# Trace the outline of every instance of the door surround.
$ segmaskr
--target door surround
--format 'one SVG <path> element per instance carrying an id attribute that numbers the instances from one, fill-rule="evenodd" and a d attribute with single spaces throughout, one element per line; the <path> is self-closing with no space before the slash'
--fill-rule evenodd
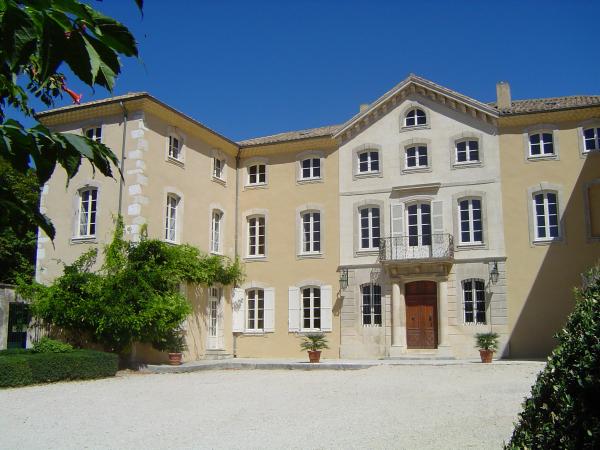
<path id="1" fill-rule="evenodd" d="M 405 313 L 406 327 L 406 343 L 407 349 L 437 349 L 439 342 L 439 326 L 438 313 L 439 307 L 438 282 L 433 280 L 416 280 L 406 282 L 404 286 L 406 315 Z"/>

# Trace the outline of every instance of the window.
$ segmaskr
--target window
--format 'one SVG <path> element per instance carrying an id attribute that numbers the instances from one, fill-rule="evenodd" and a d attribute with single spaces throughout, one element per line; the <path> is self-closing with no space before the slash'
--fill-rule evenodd
<path id="1" fill-rule="evenodd" d="M 212 253 L 221 253 L 221 227 L 223 215 L 220 211 L 213 211 L 211 223 L 211 244 L 210 248 Z"/>
<path id="2" fill-rule="evenodd" d="M 479 144 L 477 140 L 464 140 L 456 142 L 456 155 L 455 159 L 456 163 L 468 163 L 479 162 Z"/>
<path id="3" fill-rule="evenodd" d="M 382 324 L 381 290 L 380 286 L 376 284 L 366 284 L 361 286 L 362 294 L 362 310 L 363 326 L 381 326 Z"/>
<path id="4" fill-rule="evenodd" d="M 430 246 L 432 241 L 431 230 L 431 207 L 429 203 L 415 203 L 410 205 L 406 208 L 407 212 L 408 236 L 409 247 Z"/>
<path id="5" fill-rule="evenodd" d="M 406 169 L 423 168 L 428 167 L 428 161 L 427 146 L 414 146 L 406 149 Z"/>
<path id="6" fill-rule="evenodd" d="M 554 151 L 553 134 L 550 132 L 543 133 L 529 134 L 529 153 L 530 157 L 539 157 L 543 156 L 554 155 Z"/>
<path id="7" fill-rule="evenodd" d="M 358 154 L 358 173 L 361 174 L 375 173 L 379 172 L 380 168 L 379 161 L 379 152 L 376 150 L 368 150 L 370 151 L 365 151 Z"/>
<path id="8" fill-rule="evenodd" d="M 258 257 L 265 256 L 265 220 L 264 216 L 256 216 L 248 218 L 248 256 L 253 257 Z"/>
<path id="9" fill-rule="evenodd" d="M 266 164 L 257 164 L 249 167 L 248 170 L 248 184 L 251 185 L 266 184 Z"/>
<path id="10" fill-rule="evenodd" d="M 425 112 L 419 108 L 413 108 L 406 114 L 404 124 L 405 127 L 410 127 L 423 125 L 427 125 L 427 120 Z"/>
<path id="11" fill-rule="evenodd" d="M 225 161 L 214 156 L 213 161 L 213 177 L 217 178 L 218 179 L 223 180 Z"/>
<path id="12" fill-rule="evenodd" d="M 172 135 L 169 136 L 168 154 L 169 158 L 171 158 L 176 160 L 181 161 L 181 144 L 180 139 Z"/>
<path id="13" fill-rule="evenodd" d="M 537 240 L 551 240 L 559 238 L 558 202 L 556 192 L 538 192 L 533 194 L 533 206 L 534 216 L 535 238 Z"/>
<path id="14" fill-rule="evenodd" d="M 96 225 L 97 203 L 97 189 L 93 188 L 80 190 L 79 195 L 80 196 L 79 203 L 79 216 L 78 237 L 92 237 L 96 235 Z"/>
<path id="15" fill-rule="evenodd" d="M 584 142 L 584 152 L 587 152 L 595 150 L 600 150 L 600 128 L 588 128 L 583 130 Z"/>
<path id="16" fill-rule="evenodd" d="M 307 254 L 315 254 L 321 252 L 321 218 L 319 212 L 307 212 L 302 214 L 302 253 Z"/>
<path id="17" fill-rule="evenodd" d="M 486 312 L 485 289 L 485 284 L 483 280 L 479 279 L 470 279 L 463 281 L 464 321 L 467 324 L 486 324 Z"/>
<path id="18" fill-rule="evenodd" d="M 301 161 L 301 174 L 300 179 L 305 180 L 317 179 L 321 178 L 321 158 L 308 158 Z"/>
<path id="19" fill-rule="evenodd" d="M 98 142 L 102 142 L 102 131 L 101 127 L 93 127 L 95 128 L 90 128 L 85 130 L 85 135 L 90 139 Z"/>
<path id="20" fill-rule="evenodd" d="M 173 194 L 169 194 L 167 197 L 166 211 L 165 216 L 165 240 L 171 242 L 177 242 L 177 228 L 176 224 L 178 212 L 179 201 L 180 201 L 179 197 Z"/>
<path id="21" fill-rule="evenodd" d="M 321 289 L 317 287 L 307 287 L 302 289 L 302 330 L 321 330 Z"/>
<path id="22" fill-rule="evenodd" d="M 460 243 L 463 244 L 480 244 L 483 242 L 482 219 L 482 203 L 480 199 L 474 199 L 463 199 L 459 200 Z"/>
<path id="23" fill-rule="evenodd" d="M 379 248 L 380 234 L 380 209 L 377 207 L 367 207 L 369 208 L 364 208 L 359 211 L 360 244 L 360 250 L 375 250 Z"/>
<path id="24" fill-rule="evenodd" d="M 253 331 L 260 331 L 264 330 L 264 289 L 252 289 L 247 291 L 247 320 L 246 329 Z"/>

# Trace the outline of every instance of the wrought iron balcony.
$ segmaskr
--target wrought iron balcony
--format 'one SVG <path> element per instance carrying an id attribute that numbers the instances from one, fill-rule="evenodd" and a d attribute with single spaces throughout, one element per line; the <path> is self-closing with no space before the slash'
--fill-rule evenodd
<path id="1" fill-rule="evenodd" d="M 380 241 L 380 260 L 382 263 L 389 262 L 410 262 L 417 261 L 421 262 L 430 261 L 452 261 L 454 256 L 453 237 L 451 234 L 432 234 L 428 235 L 401 236 L 382 238 Z"/>

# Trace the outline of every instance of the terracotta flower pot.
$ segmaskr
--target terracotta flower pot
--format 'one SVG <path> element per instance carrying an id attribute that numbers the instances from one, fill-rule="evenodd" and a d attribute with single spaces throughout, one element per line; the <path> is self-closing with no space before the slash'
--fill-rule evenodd
<path id="1" fill-rule="evenodd" d="M 168 353 L 168 356 L 170 365 L 181 365 L 182 361 L 182 353 Z"/>
<path id="2" fill-rule="evenodd" d="M 481 349 L 479 350 L 482 363 L 491 363 L 492 361 L 493 356 L 494 352 L 493 350 L 489 350 Z"/>
<path id="3" fill-rule="evenodd" d="M 310 351 L 309 349 L 308 353 L 309 357 L 309 362 L 312 363 L 319 363 L 320 361 L 320 359 L 321 351 L 318 350 L 314 351 Z"/>

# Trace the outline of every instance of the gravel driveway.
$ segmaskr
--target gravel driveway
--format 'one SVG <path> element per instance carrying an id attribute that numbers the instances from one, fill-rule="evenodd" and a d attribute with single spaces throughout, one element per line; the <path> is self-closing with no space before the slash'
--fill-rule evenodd
<path id="1" fill-rule="evenodd" d="M 53 384 L 0 391 L 0 449 L 38 448 L 70 449 L 101 448 L 405 448 L 413 449 L 432 448 L 501 448 L 503 440 L 509 437 L 521 404 L 543 363 L 528 363 L 382 366 L 356 371 L 209 371 L 180 374 L 152 375 L 127 375 L 105 380 Z"/>

